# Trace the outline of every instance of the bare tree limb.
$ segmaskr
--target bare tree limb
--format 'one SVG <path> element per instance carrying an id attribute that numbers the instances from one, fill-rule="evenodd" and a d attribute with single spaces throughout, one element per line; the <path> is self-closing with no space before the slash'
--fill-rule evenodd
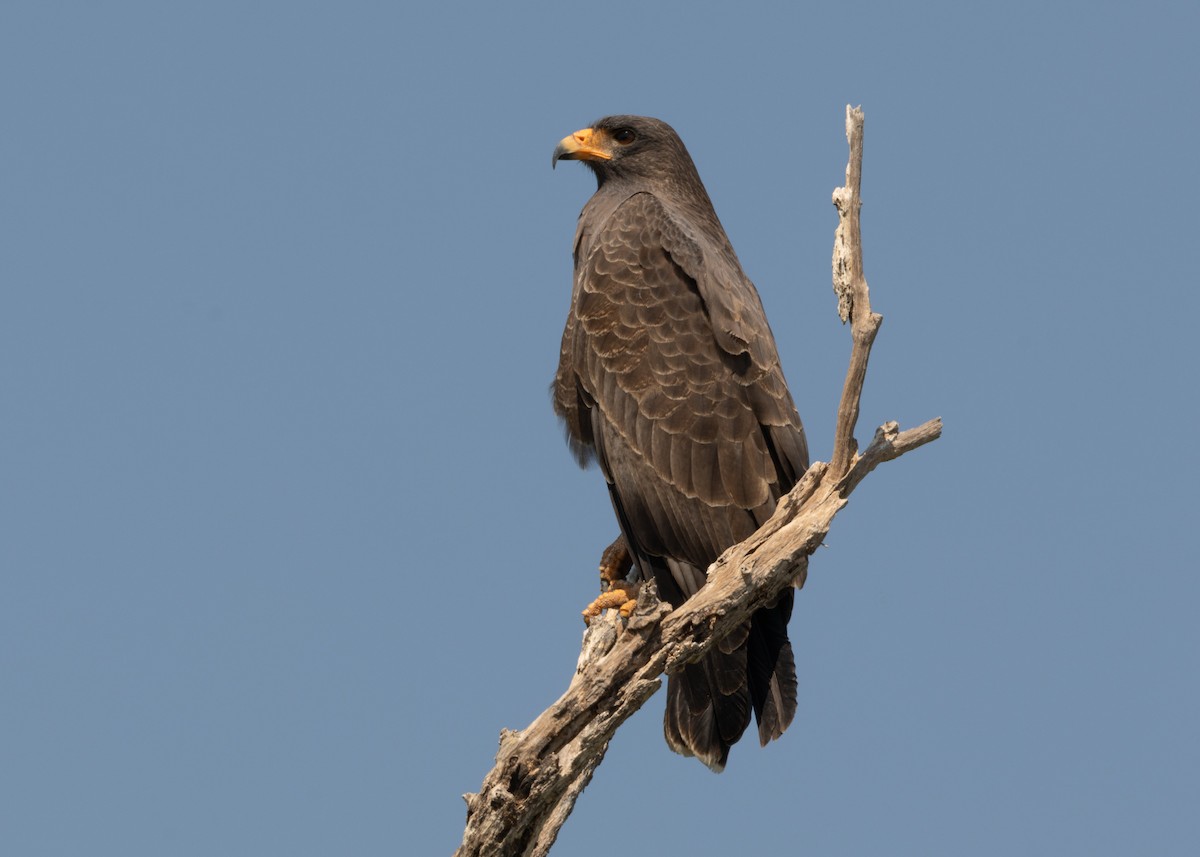
<path id="1" fill-rule="evenodd" d="M 877 466 L 941 436 L 940 418 L 903 432 L 894 421 L 880 426 L 867 450 L 858 455 L 854 432 L 870 349 L 883 317 L 871 312 L 862 259 L 859 223 L 863 112 L 847 107 L 847 133 L 851 151 L 846 186 L 833 193 L 840 220 L 835 242 L 834 275 L 842 319 L 851 321 L 853 347 L 838 417 L 832 463 L 815 462 L 789 494 L 782 498 L 773 517 L 748 539 L 730 548 L 708 569 L 708 583 L 676 610 L 659 601 L 652 582 L 642 586 L 636 609 L 626 622 L 611 609 L 588 628 L 576 674 L 566 692 L 522 732 L 502 731 L 495 767 L 485 776 L 480 793 L 464 795 L 468 807 L 466 829 L 457 857 L 540 857 L 548 853 L 580 793 L 590 781 L 618 727 L 661 686 L 661 676 L 701 657 L 712 645 L 805 574 L 809 556 L 819 547 L 851 492 Z"/>
<path id="2" fill-rule="evenodd" d="M 831 464 L 833 474 L 838 477 L 845 473 L 857 448 L 854 432 L 859 414 L 860 401 L 871 348 L 882 321 L 882 316 L 871 312 L 869 293 L 863 265 L 860 221 L 864 118 L 861 108 L 852 108 L 848 105 L 846 109 L 846 135 L 851 150 L 846 172 L 846 185 L 833 191 L 833 202 L 839 213 L 839 225 L 836 231 L 833 255 L 833 288 L 838 297 L 838 311 L 843 323 L 850 321 L 852 333 L 852 350 L 837 418 Z"/>

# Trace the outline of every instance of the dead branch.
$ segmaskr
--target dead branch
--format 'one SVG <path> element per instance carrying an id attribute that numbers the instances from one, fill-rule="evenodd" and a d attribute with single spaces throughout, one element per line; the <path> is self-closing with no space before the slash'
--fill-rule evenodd
<path id="1" fill-rule="evenodd" d="M 792 491 L 781 500 L 773 517 L 749 539 L 728 549 L 708 570 L 708 584 L 676 610 L 659 601 L 652 583 L 643 586 L 637 608 L 626 622 L 612 609 L 588 628 L 577 672 L 566 692 L 522 732 L 502 731 L 495 767 L 485 776 L 480 793 L 464 795 L 468 807 L 466 829 L 456 857 L 539 857 L 548 853 L 577 798 L 602 760 L 616 729 L 647 701 L 661 684 L 661 676 L 701 657 L 714 643 L 806 572 L 808 559 L 825 538 L 836 515 L 854 489 L 876 466 L 940 437 L 940 418 L 903 432 L 894 421 L 881 425 L 867 449 L 859 455 L 854 433 L 869 353 L 883 317 L 871 312 L 867 284 L 863 272 L 859 220 L 863 122 L 862 110 L 847 107 L 847 136 L 851 147 L 846 186 L 833 193 L 840 220 L 835 240 L 834 279 L 842 319 L 851 321 L 852 351 L 836 425 L 832 463 L 815 462 Z"/>
<path id="2" fill-rule="evenodd" d="M 853 433 L 858 419 L 861 395 L 871 348 L 883 318 L 871 311 L 869 293 L 863 266 L 860 219 L 864 118 L 862 110 L 846 106 L 846 133 L 850 151 L 846 174 L 846 185 L 833 191 L 833 202 L 839 213 L 839 225 L 835 234 L 833 257 L 833 288 L 838 297 L 838 313 L 843 322 L 851 321 L 852 350 L 837 417 L 831 463 L 832 474 L 840 478 L 846 471 L 857 448 Z"/>

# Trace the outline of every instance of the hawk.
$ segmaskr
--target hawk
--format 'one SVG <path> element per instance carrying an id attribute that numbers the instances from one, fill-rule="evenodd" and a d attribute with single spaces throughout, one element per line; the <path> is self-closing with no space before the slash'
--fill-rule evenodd
<path id="1" fill-rule="evenodd" d="M 598 188 L 580 213 L 574 243 L 574 280 L 552 401 L 580 465 L 599 463 L 629 554 L 645 579 L 654 578 L 660 596 L 677 607 L 706 583 L 706 569 L 725 549 L 751 535 L 774 512 L 778 499 L 797 482 L 809 465 L 805 433 L 782 372 L 776 346 L 757 291 L 743 271 L 682 140 L 668 124 L 650 117 L 610 116 L 561 140 L 552 160 L 582 160 L 596 176 Z M 757 610 L 749 621 L 716 644 L 703 659 L 669 676 L 664 731 L 669 747 L 720 772 L 754 712 L 762 745 L 781 736 L 795 715 L 797 683 L 787 628 L 795 593 L 789 587 L 774 604 Z"/>

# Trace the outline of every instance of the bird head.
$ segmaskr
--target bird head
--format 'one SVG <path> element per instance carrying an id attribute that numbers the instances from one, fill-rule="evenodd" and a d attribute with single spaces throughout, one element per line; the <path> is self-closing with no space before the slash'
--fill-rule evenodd
<path id="1" fill-rule="evenodd" d="M 577 131 L 560 141 L 553 153 L 552 166 L 560 160 L 582 160 L 596 175 L 600 185 L 613 178 L 629 178 L 654 179 L 676 174 L 682 169 L 694 173 L 694 166 L 681 140 L 671 126 L 659 119 L 628 115 L 616 115 L 600 119 L 591 126 Z"/>

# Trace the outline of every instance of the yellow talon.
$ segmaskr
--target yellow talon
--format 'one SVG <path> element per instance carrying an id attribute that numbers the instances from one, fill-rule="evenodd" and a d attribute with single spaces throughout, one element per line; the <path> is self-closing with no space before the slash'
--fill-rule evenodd
<path id="1" fill-rule="evenodd" d="M 632 584 L 621 581 L 613 584 L 612 588 L 603 593 L 584 609 L 581 613 L 586 624 L 590 624 L 591 620 L 602 613 L 606 609 L 614 608 L 619 609 L 621 616 L 627 618 L 635 607 L 640 584 Z"/>

